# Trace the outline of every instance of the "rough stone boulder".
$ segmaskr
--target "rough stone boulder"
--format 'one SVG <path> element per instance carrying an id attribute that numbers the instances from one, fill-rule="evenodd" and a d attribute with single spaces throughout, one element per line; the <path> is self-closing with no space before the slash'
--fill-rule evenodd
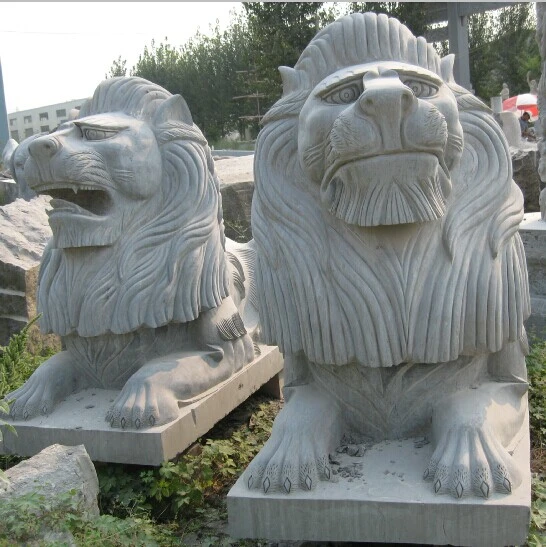
<path id="1" fill-rule="evenodd" d="M 33 457 L 18 464 L 5 472 L 9 483 L 0 482 L 0 499 L 16 498 L 26 494 L 36 492 L 45 496 L 55 508 L 55 500 L 74 489 L 76 497 L 75 501 L 81 510 L 91 516 L 99 516 L 99 510 L 97 500 L 99 489 L 98 479 L 94 466 L 83 445 L 75 446 L 66 446 L 54 444 Z"/>
<path id="2" fill-rule="evenodd" d="M 516 148 L 510 147 L 513 170 L 513 179 L 521 190 L 524 197 L 524 209 L 526 213 L 536 212 L 540 211 L 539 198 L 541 186 L 540 179 L 538 172 L 538 165 L 539 157 L 535 146 L 534 148 Z"/>
<path id="3" fill-rule="evenodd" d="M 245 156 L 229 157 L 221 156 L 215 158 L 215 169 L 221 184 L 222 203 L 226 236 L 240 242 L 246 242 L 252 238 L 251 225 L 251 205 L 254 188 L 254 181 L 253 166 L 254 154 Z"/>
<path id="4" fill-rule="evenodd" d="M 51 236 L 51 230 L 48 223 L 47 209 L 49 208 L 49 198 L 39 197 L 29 201 L 18 199 L 7 205 L 0 207 L 0 344 L 6 344 L 12 334 L 20 331 L 30 319 L 36 316 L 36 289 L 40 260 L 44 249 Z M 34 325 L 30 332 L 30 340 L 31 350 L 38 352 L 45 346 L 59 347 L 58 337 L 54 336 L 41 336 L 38 326 Z"/>

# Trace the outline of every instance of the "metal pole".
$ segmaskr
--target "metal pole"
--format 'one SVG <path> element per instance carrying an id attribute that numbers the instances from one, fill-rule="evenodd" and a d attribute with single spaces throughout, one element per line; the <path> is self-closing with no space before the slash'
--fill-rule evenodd
<path id="1" fill-rule="evenodd" d="M 468 90 L 472 90 L 470 79 L 469 50 L 468 33 L 468 17 L 459 13 L 459 2 L 447 2 L 448 24 L 449 52 L 455 54 L 454 76 L 457 83 Z"/>

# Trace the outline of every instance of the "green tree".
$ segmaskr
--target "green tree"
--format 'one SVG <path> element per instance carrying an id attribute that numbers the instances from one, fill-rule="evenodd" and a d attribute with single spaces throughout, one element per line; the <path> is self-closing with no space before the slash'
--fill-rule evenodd
<path id="1" fill-rule="evenodd" d="M 109 73 L 105 75 L 105 78 L 109 78 L 121 76 L 126 76 L 127 72 L 126 64 L 127 64 L 126 60 L 122 60 L 121 56 L 118 56 L 117 60 L 113 60 Z"/>
<path id="2" fill-rule="evenodd" d="M 243 4 L 248 23 L 248 28 L 252 53 L 251 68 L 256 70 L 255 74 L 254 89 L 264 95 L 264 107 L 267 108 L 280 97 L 282 90 L 282 83 L 278 70 L 278 66 L 294 66 L 303 50 L 318 31 L 327 23 L 333 20 L 335 16 L 335 11 L 326 9 L 322 2 L 244 2 Z"/>
<path id="3" fill-rule="evenodd" d="M 142 77 L 160 85 L 172 93 L 181 94 L 187 102 L 195 122 L 211 142 L 225 136 L 238 127 L 246 105 L 234 100 L 236 96 L 242 94 L 239 72 L 248 69 L 250 64 L 248 52 L 250 51 L 246 20 L 240 16 L 236 16 L 227 31 L 221 32 L 218 26 L 212 28 L 210 36 L 198 33 L 182 46 L 177 48 L 168 43 L 167 37 L 158 47 L 153 41 L 150 48 L 146 47 L 130 74 Z"/>
<path id="4" fill-rule="evenodd" d="M 410 29 L 415 36 L 423 36 L 430 27 L 430 25 L 427 21 L 427 11 L 440 3 L 430 2 L 351 2 L 347 7 L 347 13 L 366 12 L 383 13 L 396 18 Z"/>
<path id="5" fill-rule="evenodd" d="M 531 70 L 531 77 L 538 81 L 540 74 L 540 57 L 535 36 L 536 30 L 536 21 L 534 15 L 534 3 L 519 3 L 512 6 L 469 16 L 470 75 L 472 83 L 477 95 L 487 101 L 492 97 L 499 94 L 503 83 L 507 83 L 512 95 L 528 92 L 527 73 Z"/>

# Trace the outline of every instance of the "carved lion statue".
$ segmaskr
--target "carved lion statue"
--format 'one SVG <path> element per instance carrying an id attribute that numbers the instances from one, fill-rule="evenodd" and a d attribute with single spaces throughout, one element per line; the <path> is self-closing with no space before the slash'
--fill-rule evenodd
<path id="1" fill-rule="evenodd" d="M 183 98 L 145 80 L 133 77 L 108 79 L 98 86 L 92 98 L 84 103 L 77 118 L 60 125 L 54 132 L 38 137 L 28 144 L 29 156 L 24 166 L 24 177 L 35 192 L 52 196 L 49 218 L 53 236 L 42 258 L 37 301 L 42 331 L 60 334 L 66 349 L 43 363 L 23 386 L 6 397 L 13 400 L 11 416 L 18 419 L 49 413 L 66 395 L 91 387 L 121 390 L 106 417 L 113 427 L 141 428 L 167 423 L 178 416 L 179 405 L 206 392 L 254 359 L 254 344 L 241 316 L 250 308 L 253 249 L 226 239 L 224 235 L 221 196 L 211 153 Z"/>
<path id="2" fill-rule="evenodd" d="M 434 49 L 393 18 L 368 13 L 347 15 L 321 30 L 305 49 L 294 68 L 281 67 L 284 95 L 268 112 L 257 141 L 252 225 L 257 257 L 256 278 L 262 333 L 268 344 L 278 344 L 285 357 L 285 405 L 275 422 L 270 440 L 245 472 L 246 486 L 267 492 L 314 488 L 318 481 L 333 478 L 329 455 L 342 445 L 343 437 L 363 443 L 425 435 L 435 446 L 431 461 L 423 463 L 424 478 L 432 482 L 434 491 L 460 497 L 512 491 L 522 479 L 510 453 L 527 431 L 524 425 L 527 410 L 524 321 L 530 312 L 525 254 L 517 229 L 523 215 L 523 198 L 512 178 L 507 141 L 488 107 L 453 80 L 453 55 L 440 59 Z"/>

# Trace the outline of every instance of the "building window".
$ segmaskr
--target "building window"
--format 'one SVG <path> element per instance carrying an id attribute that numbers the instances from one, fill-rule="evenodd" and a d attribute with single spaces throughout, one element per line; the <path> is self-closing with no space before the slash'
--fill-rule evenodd
<path id="1" fill-rule="evenodd" d="M 25 130 L 25 138 L 29 137 L 33 135 L 33 130 L 32 128 L 28 128 L 26 129 Z"/>
<path id="2" fill-rule="evenodd" d="M 63 123 L 67 122 L 67 119 L 63 119 L 59 121 L 59 124 L 63 124 Z"/>
<path id="3" fill-rule="evenodd" d="M 13 140 L 19 141 L 19 132 L 18 130 L 15 130 L 11 131 L 11 138 L 15 139 Z"/>
<path id="4" fill-rule="evenodd" d="M 48 120 L 48 113 L 46 112 L 44 112 L 39 114 L 39 119 L 40 121 L 44 121 Z"/>
<path id="5" fill-rule="evenodd" d="M 24 116 L 24 123 L 32 123 L 32 116 L 30 115 L 26 115 L 28 116 Z"/>
<path id="6" fill-rule="evenodd" d="M 66 109 L 58 109 L 57 111 L 56 109 L 56 114 L 57 118 L 65 117 L 66 115 Z"/>
<path id="7" fill-rule="evenodd" d="M 43 125 L 45 126 L 41 126 L 40 129 L 41 132 L 49 132 L 49 125 Z"/>
<path id="8" fill-rule="evenodd" d="M 15 125 L 16 121 L 16 119 L 11 119 L 9 120 L 10 126 L 11 126 Z"/>

